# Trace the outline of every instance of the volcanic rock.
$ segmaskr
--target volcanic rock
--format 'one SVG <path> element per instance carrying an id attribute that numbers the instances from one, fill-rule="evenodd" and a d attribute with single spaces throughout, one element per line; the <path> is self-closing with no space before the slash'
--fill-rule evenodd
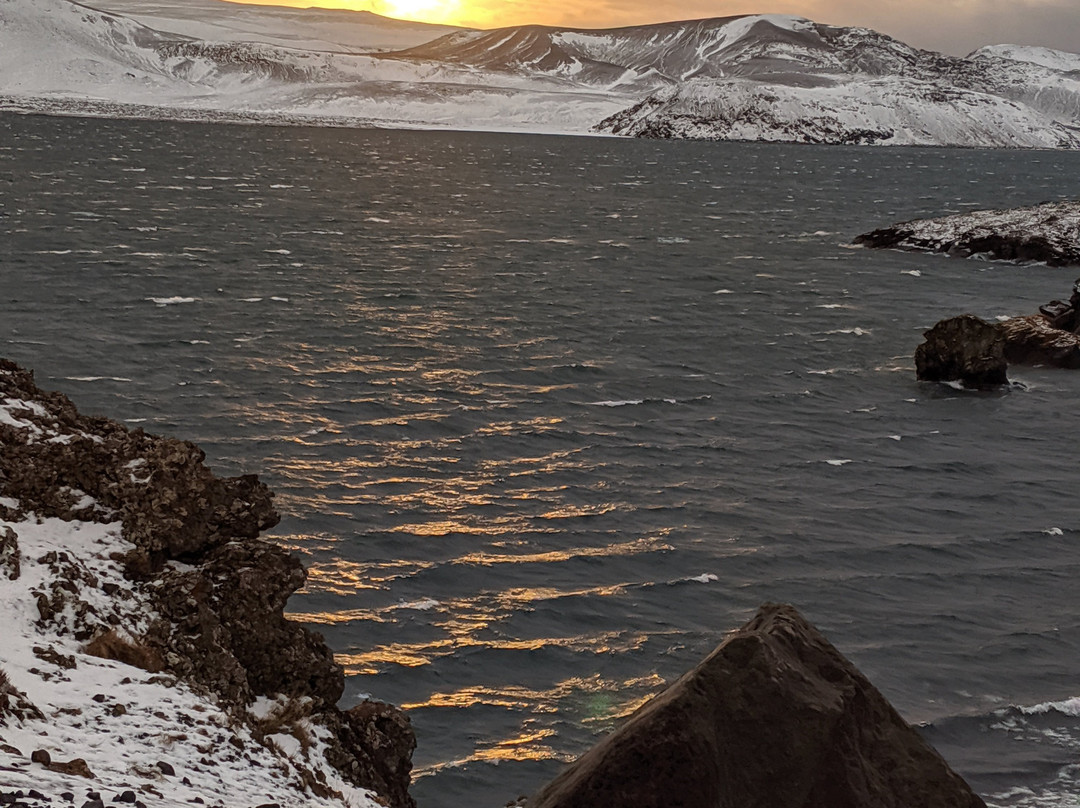
<path id="1" fill-rule="evenodd" d="M 917 347 L 915 354 L 917 378 L 921 380 L 942 382 L 959 381 L 969 388 L 984 389 L 1007 384 L 1007 365 L 1004 336 L 997 327 L 972 315 L 962 315 L 941 321 L 924 333 L 925 342 Z"/>
<path id="2" fill-rule="evenodd" d="M 686 808 L 985 808 L 984 803 L 863 676 L 823 636 L 790 606 L 766 604 L 748 624 L 724 641 L 707 659 L 637 711 L 623 726 L 585 754 L 527 803 L 528 808 L 665 808 L 676 804 Z"/>

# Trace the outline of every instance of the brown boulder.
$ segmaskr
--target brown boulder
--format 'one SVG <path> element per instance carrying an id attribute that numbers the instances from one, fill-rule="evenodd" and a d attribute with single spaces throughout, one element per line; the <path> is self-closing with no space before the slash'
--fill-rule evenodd
<path id="1" fill-rule="evenodd" d="M 915 353 L 916 371 L 918 380 L 939 382 L 960 381 L 966 388 L 983 389 L 1008 384 L 1004 337 L 997 327 L 972 315 L 966 314 L 942 320 L 924 334 L 925 342 L 918 346 Z"/>
<path id="2" fill-rule="evenodd" d="M 724 641 L 707 659 L 637 711 L 623 726 L 586 753 L 526 804 L 531 808 L 763 808 L 986 808 L 983 802 L 848 660 L 790 606 L 766 604 L 748 624 Z"/>
<path id="3" fill-rule="evenodd" d="M 1006 358 L 1010 364 L 1042 365 L 1072 369 L 1080 368 L 1080 337 L 1071 332 L 1056 328 L 1042 315 L 1010 318 L 997 326 L 1004 340 Z"/>

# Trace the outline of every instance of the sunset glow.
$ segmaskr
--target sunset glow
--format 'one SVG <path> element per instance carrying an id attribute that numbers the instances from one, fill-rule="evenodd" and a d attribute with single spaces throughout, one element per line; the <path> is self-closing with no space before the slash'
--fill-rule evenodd
<path id="1" fill-rule="evenodd" d="M 982 45 L 1003 42 L 1042 45 L 1080 53 L 1080 7 L 1072 0 L 1024 0 L 1008 3 L 997 0 L 871 0 L 681 0 L 677 3 L 658 3 L 653 0 L 607 0 L 586 4 L 570 0 L 551 0 L 542 4 L 521 0 L 229 0 L 240 3 L 345 9 L 371 12 L 392 18 L 486 29 L 531 24 L 578 28 L 604 28 L 746 14 L 777 13 L 803 16 L 822 23 L 872 28 L 916 46 L 962 55 Z"/>
<path id="2" fill-rule="evenodd" d="M 498 15 L 468 0 L 275 0 L 271 3 L 264 0 L 228 0 L 232 2 L 261 5 L 275 5 L 302 8 L 313 7 L 359 11 L 366 11 L 392 18 L 419 22 L 470 27 L 496 27 L 507 24 L 497 20 Z"/>

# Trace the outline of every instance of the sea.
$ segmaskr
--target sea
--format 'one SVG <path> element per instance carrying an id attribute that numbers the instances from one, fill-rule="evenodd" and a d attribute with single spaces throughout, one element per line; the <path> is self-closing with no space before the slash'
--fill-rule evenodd
<path id="1" fill-rule="evenodd" d="M 199 443 L 219 474 L 257 473 L 275 490 L 282 521 L 270 536 L 308 564 L 308 584 L 289 601 L 290 616 L 323 634 L 347 672 L 346 707 L 368 696 L 402 705 L 417 732 L 413 791 L 421 808 L 497 807 L 534 791 L 771 601 L 791 603 L 813 622 L 994 806 L 1067 806 L 1080 800 L 1080 373 L 1012 367 L 1010 388 L 980 393 L 916 381 L 912 355 L 926 328 L 965 311 L 994 321 L 1069 295 L 1077 271 L 853 247 L 857 234 L 910 218 L 1080 198 L 1080 153 L 645 141 L 609 138 L 201 124 L 0 114 L 0 354 L 34 369 L 39 385 L 67 393 L 83 411 Z"/>

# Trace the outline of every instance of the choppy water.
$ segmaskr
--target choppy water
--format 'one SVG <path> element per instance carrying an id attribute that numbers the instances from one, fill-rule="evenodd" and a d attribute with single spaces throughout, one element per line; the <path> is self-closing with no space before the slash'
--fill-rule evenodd
<path id="1" fill-rule="evenodd" d="M 419 736 L 417 796 L 423 808 L 501 804 L 538 786 L 770 599 L 794 603 L 831 638 L 993 803 L 1071 805 L 1079 795 L 1080 725 L 1077 466 L 1080 374 L 1027 369 L 1012 374 L 1027 389 L 982 396 L 914 382 L 911 355 L 922 331 L 941 317 L 967 310 L 987 317 L 1028 311 L 1071 288 L 1071 272 L 848 248 L 854 234 L 903 218 L 1080 196 L 1080 154 L 668 143 L 474 134 L 259 128 L 0 116 L 0 124 L 0 353 L 35 368 L 40 384 L 68 392 L 82 408 L 199 442 L 222 472 L 258 471 L 277 492 L 284 517 L 276 535 L 311 564 L 309 586 L 290 603 L 296 616 L 322 630 L 349 672 L 347 700 L 366 693 L 407 706 Z"/>

